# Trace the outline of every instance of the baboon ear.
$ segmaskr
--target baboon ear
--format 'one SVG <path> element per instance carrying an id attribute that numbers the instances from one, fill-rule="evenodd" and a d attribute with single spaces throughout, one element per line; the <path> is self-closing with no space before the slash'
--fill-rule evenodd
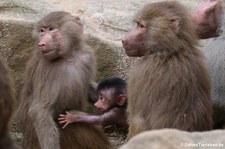
<path id="1" fill-rule="evenodd" d="M 180 27 L 180 21 L 181 21 L 180 17 L 176 16 L 175 16 L 170 19 L 171 23 L 171 27 L 173 31 L 175 34 L 179 33 Z"/>
<path id="2" fill-rule="evenodd" d="M 81 34 L 83 34 L 83 24 L 80 18 L 81 17 L 75 16 L 75 22 L 80 26 L 81 30 Z"/>
<path id="3" fill-rule="evenodd" d="M 117 100 L 117 104 L 121 106 L 124 105 L 127 99 L 125 98 L 127 98 L 125 94 L 120 94 Z"/>

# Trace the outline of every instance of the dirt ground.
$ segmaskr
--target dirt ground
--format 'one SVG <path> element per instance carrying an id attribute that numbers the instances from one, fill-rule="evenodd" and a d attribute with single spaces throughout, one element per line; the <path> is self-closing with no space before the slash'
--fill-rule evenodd
<path id="1" fill-rule="evenodd" d="M 106 136 L 110 139 L 109 140 L 114 147 L 116 149 L 125 143 L 126 139 L 127 133 L 124 129 L 114 126 L 110 126 L 106 128 L 105 129 Z"/>

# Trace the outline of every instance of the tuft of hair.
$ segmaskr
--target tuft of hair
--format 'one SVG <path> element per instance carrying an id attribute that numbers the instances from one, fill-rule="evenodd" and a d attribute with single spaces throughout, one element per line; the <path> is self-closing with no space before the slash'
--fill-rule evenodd
<path id="1" fill-rule="evenodd" d="M 97 87 L 97 91 L 99 92 L 100 90 L 111 89 L 111 88 L 115 89 L 115 94 L 118 95 L 124 93 L 126 93 L 126 88 L 127 84 L 126 84 L 125 80 L 121 79 L 123 78 L 113 76 L 112 77 L 108 77 L 99 82 L 98 86 Z"/>

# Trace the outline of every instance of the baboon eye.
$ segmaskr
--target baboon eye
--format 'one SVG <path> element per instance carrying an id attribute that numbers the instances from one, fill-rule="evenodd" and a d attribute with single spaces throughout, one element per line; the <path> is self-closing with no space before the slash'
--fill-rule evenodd
<path id="1" fill-rule="evenodd" d="M 146 27 L 142 24 L 138 25 L 142 28 Z"/>
<path id="2" fill-rule="evenodd" d="M 142 23 L 137 22 L 137 26 L 141 28 L 145 28 L 145 25 L 141 24 Z"/>
<path id="3" fill-rule="evenodd" d="M 40 29 L 40 33 L 42 33 L 46 30 L 43 28 L 42 28 Z"/>
<path id="4" fill-rule="evenodd" d="M 104 99 L 101 95 L 100 98 L 100 100 L 103 100 Z"/>
<path id="5" fill-rule="evenodd" d="M 49 26 L 49 31 L 53 31 L 55 29 L 52 25 L 50 28 Z"/>

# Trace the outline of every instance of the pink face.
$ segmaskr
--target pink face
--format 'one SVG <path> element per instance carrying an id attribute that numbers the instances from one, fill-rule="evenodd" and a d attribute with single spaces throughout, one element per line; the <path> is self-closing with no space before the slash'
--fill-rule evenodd
<path id="1" fill-rule="evenodd" d="M 104 89 L 106 90 L 101 90 L 99 93 L 99 97 L 98 101 L 94 104 L 96 108 L 97 107 L 99 110 L 104 111 L 105 111 L 112 107 L 115 102 L 113 99 L 114 98 L 113 93 L 114 95 L 114 90 L 110 89 Z"/>
<path id="2" fill-rule="evenodd" d="M 45 58 L 49 60 L 53 60 L 64 55 L 66 52 L 66 50 L 65 50 L 67 46 L 66 45 L 65 39 L 62 33 L 59 28 L 52 26 L 44 28 L 40 28 L 40 32 L 39 30 L 40 35 L 40 39 L 38 45 L 41 52 Z"/>
<path id="3" fill-rule="evenodd" d="M 137 24 L 136 28 L 127 35 L 122 41 L 123 46 L 127 55 L 133 57 L 138 57 L 142 56 L 146 54 L 147 50 L 145 47 L 146 43 L 144 42 L 148 42 L 145 40 L 150 38 L 146 37 L 147 35 L 148 37 L 148 28 L 147 23 L 146 25 L 144 21 L 139 21 L 141 22 L 137 22 Z"/>

